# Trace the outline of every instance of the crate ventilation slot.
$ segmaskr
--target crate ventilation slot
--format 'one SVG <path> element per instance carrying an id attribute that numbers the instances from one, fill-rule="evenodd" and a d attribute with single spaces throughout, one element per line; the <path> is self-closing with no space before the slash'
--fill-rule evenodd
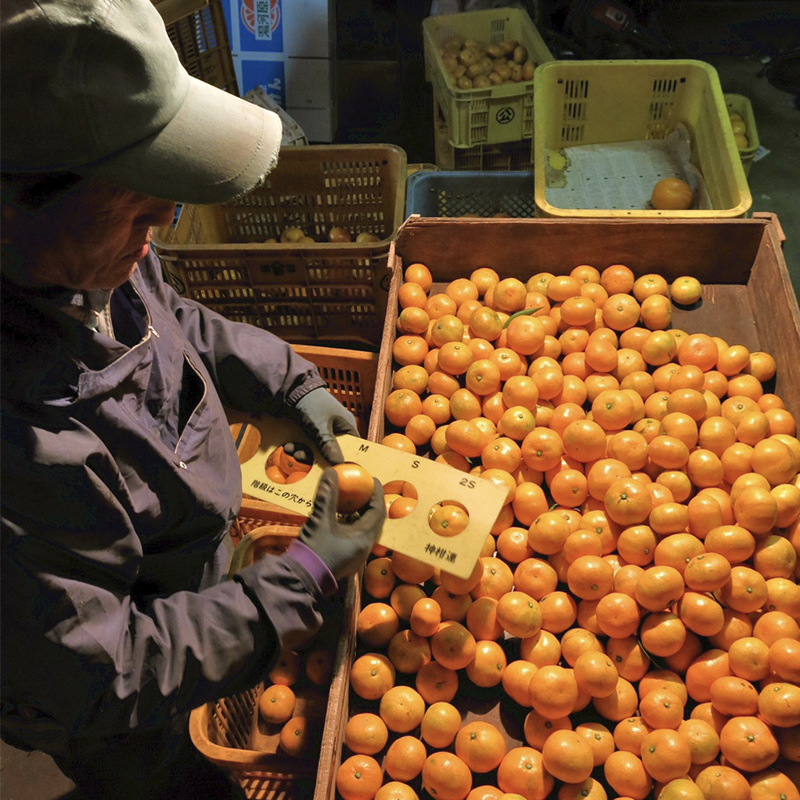
<path id="1" fill-rule="evenodd" d="M 564 80 L 564 94 L 565 100 L 562 111 L 561 141 L 565 144 L 572 144 L 582 142 L 584 137 L 584 124 L 587 114 L 587 106 L 586 102 L 589 92 L 589 81 L 585 80 Z"/>

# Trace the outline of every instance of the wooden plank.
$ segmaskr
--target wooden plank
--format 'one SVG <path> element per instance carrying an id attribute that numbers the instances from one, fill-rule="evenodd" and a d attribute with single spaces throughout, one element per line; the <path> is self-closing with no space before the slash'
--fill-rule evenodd
<path id="1" fill-rule="evenodd" d="M 747 285 L 749 304 L 754 316 L 754 322 L 761 348 L 774 356 L 779 366 L 775 382 L 775 391 L 783 400 L 796 419 L 800 421 L 800 312 L 796 295 L 781 251 L 781 239 L 782 231 L 779 225 L 770 225 L 766 230 Z"/>
<path id="2" fill-rule="evenodd" d="M 757 350 L 761 347 L 759 342 L 752 310 L 750 308 L 747 285 L 707 284 L 703 286 L 702 303 L 690 309 L 683 309 L 673 305 L 672 328 L 684 330 L 688 333 L 709 332 L 722 338 L 730 344 L 742 344 L 752 350 Z"/>
<path id="3" fill-rule="evenodd" d="M 349 672 L 355 656 L 356 640 L 355 633 L 356 623 L 361 601 L 361 578 L 356 574 L 348 583 L 345 595 L 345 602 L 341 622 L 341 634 L 338 641 L 333 676 L 331 684 L 317 771 L 314 793 L 314 800 L 326 800 L 335 796 L 336 772 L 340 762 L 341 750 L 344 739 L 344 729 L 349 718 L 349 711 L 347 703 L 349 692 Z"/>
<path id="4" fill-rule="evenodd" d="M 466 275 L 475 266 L 491 265 L 504 276 L 527 277 L 541 270 L 563 275 L 579 264 L 589 264 L 601 269 L 616 262 L 626 264 L 638 275 L 657 271 L 669 280 L 684 275 L 693 275 L 704 283 L 745 284 L 760 244 L 760 234 L 769 221 L 739 219 L 722 221 L 690 220 L 497 220 L 449 220 L 438 218 L 421 218 L 413 214 L 398 231 L 397 252 L 406 263 L 421 261 L 426 262 L 440 281 Z"/>

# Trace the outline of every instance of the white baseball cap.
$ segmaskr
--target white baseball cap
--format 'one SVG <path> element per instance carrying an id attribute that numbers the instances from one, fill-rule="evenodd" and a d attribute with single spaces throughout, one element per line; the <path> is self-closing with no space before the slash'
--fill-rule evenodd
<path id="1" fill-rule="evenodd" d="M 0 75 L 2 111 L 0 118 L 0 170 L 13 173 L 73 172 L 156 197 L 187 203 L 206 204 L 221 202 L 243 195 L 259 184 L 277 162 L 283 129 L 279 115 L 190 76 L 180 61 L 160 15 L 148 0 L 4 0 L 0 25 Z"/>

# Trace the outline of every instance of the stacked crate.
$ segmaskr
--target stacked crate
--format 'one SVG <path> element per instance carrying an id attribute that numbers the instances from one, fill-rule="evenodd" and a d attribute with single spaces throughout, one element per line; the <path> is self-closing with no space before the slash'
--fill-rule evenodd
<path id="1" fill-rule="evenodd" d="M 449 15 L 432 16 L 423 21 L 424 50 L 427 80 L 433 85 L 434 101 L 434 129 L 437 166 L 443 169 L 495 170 L 530 169 L 532 162 L 531 149 L 534 129 L 533 110 L 533 69 L 554 58 L 526 12 L 516 8 L 500 8 Z M 486 48 L 512 40 L 524 48 L 526 61 L 530 63 L 525 76 L 517 81 L 476 88 L 459 88 L 447 66 L 453 42 L 471 42 Z"/>
<path id="2" fill-rule="evenodd" d="M 161 15 L 180 60 L 190 75 L 235 95 L 239 95 L 223 8 L 222 0 L 152 0 Z"/>
<path id="3" fill-rule="evenodd" d="M 406 153 L 395 145 L 318 145 L 283 148 L 277 167 L 267 175 L 264 184 L 232 202 L 210 205 L 184 205 L 176 225 L 161 228 L 153 239 L 173 288 L 228 318 L 265 328 L 295 344 L 326 344 L 378 351 L 390 279 L 388 264 L 390 246 L 405 215 Z M 311 241 L 282 243 L 280 235 L 289 228 L 301 229 Z M 327 241 L 333 227 L 346 228 L 353 236 L 353 242 Z M 372 234 L 372 241 L 355 241 L 356 233 Z"/>
<path id="4" fill-rule="evenodd" d="M 760 145 L 752 104 L 749 98 L 743 95 L 726 93 L 724 97 L 727 110 L 729 115 L 738 114 L 742 119 L 745 125 L 746 146 L 739 146 L 739 153 L 745 175 L 749 175 L 756 153 Z"/>

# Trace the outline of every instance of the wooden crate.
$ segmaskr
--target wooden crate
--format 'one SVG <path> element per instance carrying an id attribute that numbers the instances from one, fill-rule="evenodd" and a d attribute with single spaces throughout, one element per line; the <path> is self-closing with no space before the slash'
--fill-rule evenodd
<path id="1" fill-rule="evenodd" d="M 673 308 L 673 325 L 690 332 L 705 331 L 751 348 L 767 350 L 777 359 L 778 371 L 773 387 L 796 417 L 800 416 L 800 312 L 781 250 L 783 237 L 774 215 L 760 215 L 752 219 L 708 220 L 458 220 L 412 216 L 401 228 L 391 256 L 394 274 L 384 334 L 369 438 L 378 442 L 385 432 L 382 404 L 391 388 L 392 372 L 391 346 L 396 334 L 397 292 L 405 265 L 421 261 L 431 269 L 434 280 L 432 291 L 441 291 L 448 282 L 484 265 L 494 267 L 502 277 L 514 276 L 525 280 L 540 270 L 565 275 L 578 264 L 591 264 L 600 269 L 613 263 L 626 263 L 638 275 L 659 272 L 669 280 L 682 275 L 694 275 L 704 284 L 702 303 L 692 309 Z M 461 712 L 464 723 L 480 718 L 492 723 L 502 731 L 509 747 L 524 746 L 523 720 L 496 689 L 481 689 L 464 680 L 453 702 Z M 331 693 L 329 708 L 343 726 L 350 714 L 377 708 L 352 694 L 346 681 L 342 679 Z M 327 780 L 317 788 L 314 800 L 333 800 L 338 797 L 331 788 L 337 767 L 350 752 L 339 749 L 334 762 L 319 769 Z M 366 651 L 351 627 L 348 650 L 354 658 Z M 398 674 L 398 682 L 413 684 L 413 676 Z M 419 778 L 411 783 L 422 798 Z"/>

